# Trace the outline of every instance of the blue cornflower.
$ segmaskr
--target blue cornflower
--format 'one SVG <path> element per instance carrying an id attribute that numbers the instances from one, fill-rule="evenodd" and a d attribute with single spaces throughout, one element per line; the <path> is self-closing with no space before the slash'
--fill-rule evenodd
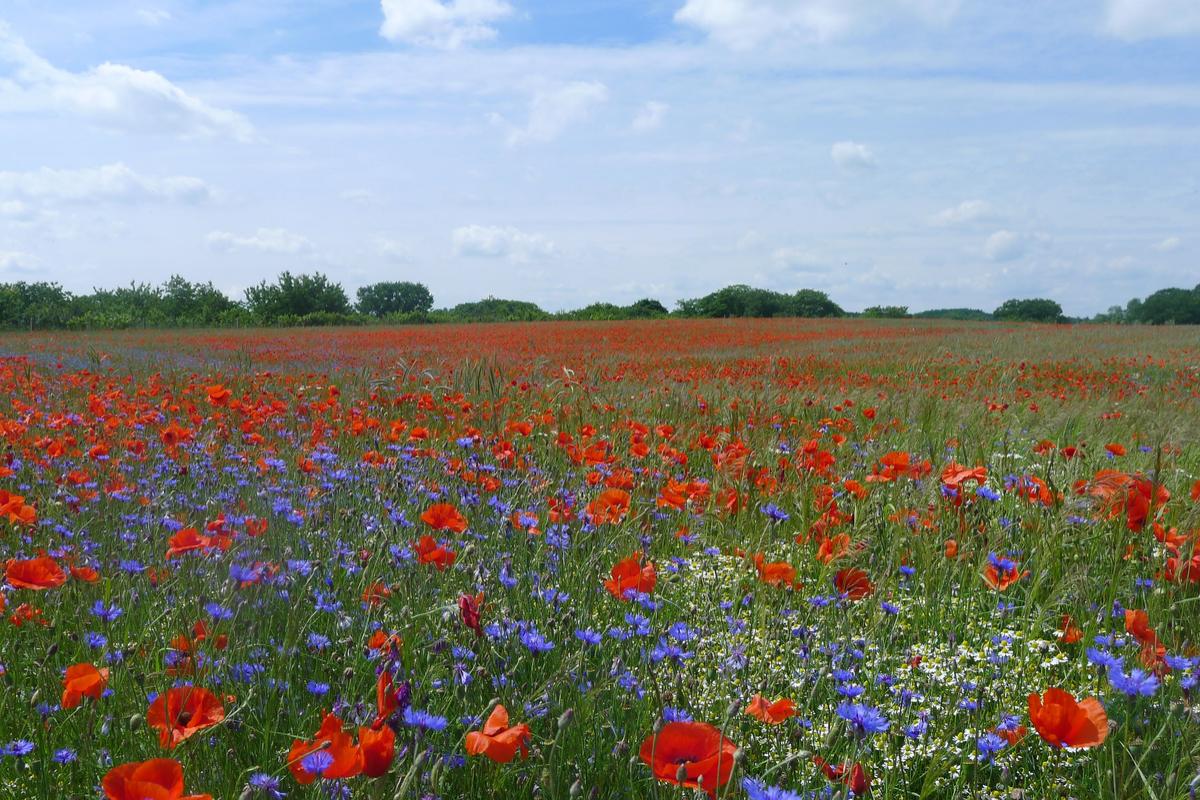
<path id="1" fill-rule="evenodd" d="M 94 649 L 101 649 L 107 645 L 107 638 L 103 635 L 97 632 L 87 632 L 84 638 L 87 644 Z"/>
<path id="2" fill-rule="evenodd" d="M 885 601 L 881 603 L 881 607 L 884 612 L 890 615 L 895 615 L 900 612 L 900 608 L 893 604 Z"/>
<path id="3" fill-rule="evenodd" d="M 741 785 L 751 800 L 803 800 L 802 796 L 798 794 L 779 787 L 768 787 L 750 778 L 744 778 Z"/>
<path id="4" fill-rule="evenodd" d="M 979 737 L 977 741 L 977 747 L 980 752 L 979 760 L 994 763 L 995 757 L 1002 750 L 1007 746 L 1007 741 L 1003 738 L 994 733 L 989 732 Z"/>
<path id="5" fill-rule="evenodd" d="M 331 645 L 331 641 L 328 637 L 316 632 L 313 632 L 308 635 L 307 640 L 308 647 L 315 650 L 323 650 Z"/>
<path id="6" fill-rule="evenodd" d="M 1089 661 L 1095 665 L 1107 669 L 1120 669 L 1123 665 L 1123 658 L 1107 651 L 1092 647 L 1087 649 L 1086 654 Z"/>
<path id="7" fill-rule="evenodd" d="M 334 763 L 334 758 L 328 751 L 321 749 L 310 753 L 302 758 L 300 763 L 304 770 L 313 775 L 320 776 Z"/>
<path id="8" fill-rule="evenodd" d="M 53 754 L 52 759 L 55 763 L 62 764 L 68 764 L 77 760 L 77 755 L 74 750 L 67 748 L 63 748 L 58 750 Z"/>
<path id="9" fill-rule="evenodd" d="M 575 632 L 575 637 L 585 644 L 591 646 L 595 646 L 600 644 L 602 640 L 602 634 L 588 629 L 577 629 Z"/>
<path id="10" fill-rule="evenodd" d="M 886 732 L 889 727 L 889 721 L 879 710 L 864 704 L 841 703 L 836 710 L 837 715 L 851 724 L 852 728 L 857 735 L 864 736 Z"/>
<path id="11" fill-rule="evenodd" d="M 422 730 L 441 731 L 445 729 L 448 724 L 448 720 L 443 717 L 435 715 L 429 712 L 418 710 L 410 707 L 404 710 L 403 717 L 405 724 Z"/>
<path id="12" fill-rule="evenodd" d="M 275 800 L 281 800 L 285 797 L 285 793 L 281 790 L 281 780 L 265 773 L 256 773 L 248 780 L 251 787 Z"/>
<path id="13" fill-rule="evenodd" d="M 308 692 L 316 696 L 323 696 L 330 691 L 330 685 L 327 683 L 323 683 L 315 681 L 308 681 L 306 685 Z"/>
<path id="14" fill-rule="evenodd" d="M 90 610 L 91 614 L 99 618 L 105 622 L 112 622 L 123 614 L 123 610 L 115 605 L 107 606 L 100 600 L 96 600 Z"/>
<path id="15" fill-rule="evenodd" d="M 1159 687 L 1159 679 L 1154 675 L 1136 667 L 1126 674 L 1117 668 L 1110 668 L 1108 674 L 1109 681 L 1115 689 L 1131 697 L 1138 696 L 1152 696 Z"/>
<path id="16" fill-rule="evenodd" d="M 693 721 L 692 715 L 685 710 L 671 707 L 664 707 L 662 714 L 664 722 L 673 722 L 677 721 L 684 722 L 689 722 Z"/>
<path id="17" fill-rule="evenodd" d="M 999 501 L 1001 497 L 1000 493 L 986 486 L 982 485 L 976 489 L 976 495 L 991 502 Z"/>
<path id="18" fill-rule="evenodd" d="M 0 748 L 0 756 L 22 757 L 31 753 L 35 748 L 35 744 L 27 740 L 15 740 Z"/>
<path id="19" fill-rule="evenodd" d="M 550 651 L 554 648 L 554 644 L 538 632 L 536 628 L 531 627 L 519 633 L 519 638 L 522 644 L 534 654 L 538 654 Z"/>
<path id="20" fill-rule="evenodd" d="M 774 504 L 768 503 L 761 507 L 761 512 L 775 522 L 785 522 L 790 519 L 790 515 L 785 511 Z"/>

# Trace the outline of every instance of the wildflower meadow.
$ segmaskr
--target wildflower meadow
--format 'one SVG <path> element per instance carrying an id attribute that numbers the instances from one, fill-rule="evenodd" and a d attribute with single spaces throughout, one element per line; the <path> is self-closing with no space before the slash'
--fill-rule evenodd
<path id="1" fill-rule="evenodd" d="M 530 323 L 329 329 L 4 334 L 0 341 L 0 512 L 0 797 L 127 800 L 563 798 L 1011 798 L 1194 798 L 1200 783 L 1200 330 L 1193 328 L 790 319 Z"/>

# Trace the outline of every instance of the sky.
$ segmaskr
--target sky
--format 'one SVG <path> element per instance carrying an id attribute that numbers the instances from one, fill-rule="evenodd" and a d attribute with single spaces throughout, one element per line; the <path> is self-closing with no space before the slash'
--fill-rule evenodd
<path id="1" fill-rule="evenodd" d="M 439 307 L 491 295 L 532 300 L 551 310 L 656 297 L 668 305 L 738 282 L 779 290 L 820 289 L 850 311 L 877 304 L 991 309 L 1009 297 L 1052 296 L 1072 315 L 1089 315 L 1167 286 L 1191 287 L 1200 281 L 1200 0 L 450 0 L 0 0 L 0 281 L 54 280 L 75 292 L 181 276 L 209 281 L 233 297 L 282 271 L 323 272 L 350 290 L 381 280 L 417 280 L 429 286 Z"/>

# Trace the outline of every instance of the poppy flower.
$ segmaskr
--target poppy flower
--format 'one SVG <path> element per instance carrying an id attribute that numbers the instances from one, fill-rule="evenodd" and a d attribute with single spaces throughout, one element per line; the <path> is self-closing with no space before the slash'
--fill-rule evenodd
<path id="1" fill-rule="evenodd" d="M 852 765 L 840 764 L 831 764 L 819 756 L 813 756 L 813 762 L 830 782 L 843 784 L 858 797 L 866 796 L 870 792 L 871 778 L 865 767 L 858 763 Z"/>
<path id="2" fill-rule="evenodd" d="M 796 581 L 797 569 L 787 562 L 774 562 L 766 563 L 762 554 L 756 554 L 754 558 L 755 567 L 760 581 L 768 585 L 786 587 L 799 588 L 800 584 Z"/>
<path id="3" fill-rule="evenodd" d="M 395 756 L 395 732 L 386 725 L 376 729 L 364 727 L 359 727 L 359 748 L 361 749 L 363 762 L 362 773 L 368 777 L 377 778 L 385 774 L 390 768 Z"/>
<path id="4" fill-rule="evenodd" d="M 796 714 L 795 703 L 789 698 L 781 698 L 773 702 L 769 702 L 759 694 L 755 694 L 746 708 L 745 713 L 765 723 L 772 725 L 780 724 Z"/>
<path id="5" fill-rule="evenodd" d="M 168 540 L 169 548 L 165 556 L 169 559 L 193 551 L 209 549 L 214 547 L 214 539 L 210 536 L 201 534 L 194 528 L 188 527 L 180 530 Z"/>
<path id="6" fill-rule="evenodd" d="M 1029 716 L 1031 722 L 1043 740 L 1055 747 L 1089 748 L 1102 744 L 1108 733 L 1107 717 L 1104 708 L 1098 699 L 1091 697 L 1078 702 L 1070 693 L 1058 688 L 1049 688 L 1041 696 L 1032 692 L 1028 697 Z"/>
<path id="7" fill-rule="evenodd" d="M 131 762 L 113 768 L 102 778 L 102 787 L 107 800 L 212 800 L 209 794 L 183 796 L 184 784 L 182 766 L 174 759 L 154 759 L 143 762 Z"/>
<path id="8" fill-rule="evenodd" d="M 107 684 L 109 676 L 109 668 L 98 668 L 89 663 L 81 662 L 67 668 L 63 681 L 64 687 L 61 704 L 64 709 L 72 709 L 81 704 L 83 697 L 89 697 L 95 700 L 99 699 Z"/>
<path id="9" fill-rule="evenodd" d="M 1017 563 L 1012 559 L 998 556 L 993 553 L 989 555 L 989 561 L 983 576 L 985 582 L 991 588 L 997 591 L 1004 591 L 1011 586 L 1030 574 L 1028 571 L 1021 572 Z"/>
<path id="10" fill-rule="evenodd" d="M 641 745 L 639 754 L 642 761 L 649 766 L 657 780 L 690 788 L 701 788 L 714 798 L 718 789 L 729 781 L 734 767 L 734 755 L 738 746 L 722 735 L 720 730 L 710 724 L 699 722 L 674 721 L 666 723 L 658 733 L 647 736 Z"/>
<path id="11" fill-rule="evenodd" d="M 431 505 L 419 518 L 434 530 L 449 530 L 456 533 L 462 533 L 468 528 L 468 521 L 453 505 L 445 503 Z"/>
<path id="12" fill-rule="evenodd" d="M 1083 631 L 1075 625 L 1070 615 L 1065 614 L 1062 616 L 1060 629 L 1061 635 L 1061 641 L 1065 644 L 1075 644 L 1083 638 Z"/>
<path id="13" fill-rule="evenodd" d="M 1148 613 L 1144 610 L 1134 610 L 1126 609 L 1124 612 L 1125 630 L 1143 645 L 1157 646 L 1159 641 L 1155 631 L 1149 625 Z"/>
<path id="14" fill-rule="evenodd" d="M 444 570 L 455 563 L 456 553 L 438 544 L 431 535 L 423 535 L 414 546 L 416 551 L 419 563 L 435 565 L 439 571 Z"/>
<path id="15" fill-rule="evenodd" d="M 474 595 L 464 594 L 460 596 L 458 605 L 464 626 L 473 631 L 477 637 L 482 636 L 480 609 L 484 598 L 483 592 Z"/>
<path id="16" fill-rule="evenodd" d="M 10 560 L 6 566 L 6 581 L 15 588 L 24 588 L 34 590 L 48 590 L 62 585 L 67 579 L 66 574 L 58 564 L 47 555 L 32 559 L 20 560 Z"/>
<path id="17" fill-rule="evenodd" d="M 287 757 L 287 766 L 296 781 L 302 785 L 309 785 L 319 777 L 330 780 L 348 778 L 359 775 L 364 770 L 364 756 L 361 747 L 355 744 L 352 736 L 344 731 L 342 720 L 334 714 L 326 714 L 312 741 L 294 740 Z M 320 764 L 316 758 L 309 758 L 315 755 L 324 756 Z"/>
<path id="18" fill-rule="evenodd" d="M 466 750 L 469 755 L 485 755 L 495 763 L 510 763 L 519 751 L 522 758 L 527 757 L 531 732 L 529 726 L 523 723 L 513 726 L 509 726 L 509 716 L 505 707 L 498 704 L 490 714 L 481 731 L 472 731 L 467 734 L 465 742 Z"/>
<path id="19" fill-rule="evenodd" d="M 159 695 L 149 707 L 147 718 L 148 725 L 159 731 L 160 746 L 172 749 L 197 732 L 218 724 L 224 720 L 225 713 L 222 701 L 206 689 L 192 686 L 173 687 L 165 693 Z"/>
<path id="20" fill-rule="evenodd" d="M 407 683 L 401 684 L 399 691 L 395 688 L 393 678 L 387 670 L 382 670 L 379 675 L 376 684 L 377 714 L 372 726 L 377 729 L 384 726 L 393 715 L 407 705 L 408 699 L 408 687 Z"/>
<path id="21" fill-rule="evenodd" d="M 847 568 L 836 573 L 834 577 L 834 584 L 838 591 L 852 601 L 857 601 L 869 596 L 873 593 L 874 587 L 865 571 L 855 568 Z"/>
<path id="22" fill-rule="evenodd" d="M 639 556 L 635 554 L 614 565 L 611 570 L 611 578 L 604 581 L 604 585 L 611 594 L 618 599 L 627 600 L 626 592 L 633 591 L 643 594 L 648 594 L 652 592 L 656 584 L 657 577 L 655 567 L 651 562 L 641 567 Z"/>
<path id="23" fill-rule="evenodd" d="M 621 522 L 628 513 L 630 506 L 630 494 L 622 489 L 611 488 L 603 491 L 587 506 L 587 512 L 591 519 L 593 526 L 608 523 L 616 524 Z"/>

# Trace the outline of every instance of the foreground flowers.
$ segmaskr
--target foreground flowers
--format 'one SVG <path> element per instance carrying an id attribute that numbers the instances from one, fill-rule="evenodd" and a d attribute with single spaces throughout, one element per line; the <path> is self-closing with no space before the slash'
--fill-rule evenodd
<path id="1" fill-rule="evenodd" d="M 1043 740 L 1055 747 L 1089 748 L 1103 744 L 1108 734 L 1107 715 L 1099 700 L 1093 697 L 1078 701 L 1068 692 L 1057 688 L 1049 688 L 1041 696 L 1032 692 L 1028 698 L 1029 714 L 1031 722 Z"/>
<path id="2" fill-rule="evenodd" d="M 645 737 L 639 752 L 641 760 L 650 767 L 656 779 L 665 782 L 706 791 L 710 797 L 715 797 L 718 789 L 729 781 L 734 767 L 734 756 L 738 747 L 711 724 L 699 722 L 667 722 L 658 733 Z"/>
<path id="3" fill-rule="evenodd" d="M 160 745 L 165 748 L 173 748 L 200 731 L 218 724 L 224 720 L 225 711 L 220 699 L 206 689 L 190 686 L 173 688 L 157 697 L 150 706 L 147 716 L 149 726 L 158 730 Z"/>
<path id="4" fill-rule="evenodd" d="M 174 759 L 154 759 L 149 761 L 127 763 L 113 768 L 103 778 L 102 787 L 107 800 L 213 800 L 209 794 L 184 795 L 184 783 L 182 766 Z"/>
<path id="5" fill-rule="evenodd" d="M 509 725 L 509 713 L 503 705 L 497 705 L 490 714 L 481 731 L 473 731 L 467 734 L 465 743 L 467 754 L 472 755 L 484 755 L 493 761 L 499 763 L 507 763 L 513 760 L 518 750 L 523 758 L 527 757 L 531 732 L 528 724 Z"/>

